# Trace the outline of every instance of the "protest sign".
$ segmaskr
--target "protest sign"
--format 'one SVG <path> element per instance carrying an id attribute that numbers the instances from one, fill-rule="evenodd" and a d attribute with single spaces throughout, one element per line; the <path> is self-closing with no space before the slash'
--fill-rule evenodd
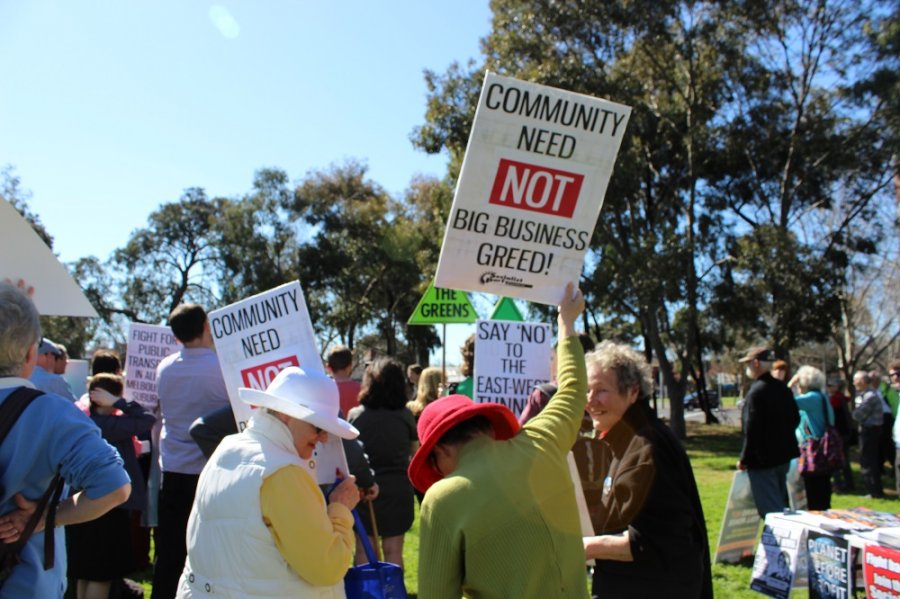
<path id="1" fill-rule="evenodd" d="M 900 551 L 875 545 L 866 545 L 864 549 L 863 564 L 866 597 L 870 599 L 900 599 Z"/>
<path id="2" fill-rule="evenodd" d="M 238 391 L 240 387 L 264 390 L 280 371 L 291 366 L 298 366 L 309 372 L 325 373 L 317 347 L 307 307 L 299 282 L 295 281 L 240 301 L 209 313 L 210 326 L 238 429 L 242 431 L 253 414 L 253 409 L 239 398 Z M 314 471 L 321 485 L 334 481 L 336 468 L 347 474 L 347 465 L 340 440 L 334 435 L 329 435 L 327 443 L 319 445 L 312 459 L 306 464 L 310 471 Z"/>
<path id="3" fill-rule="evenodd" d="M 548 382 L 550 378 L 551 335 L 550 326 L 542 323 L 491 321 L 478 321 L 476 327 L 473 399 L 478 403 L 492 402 L 506 405 L 518 418 L 524 409 L 530 394 L 536 385 Z"/>
<path id="4" fill-rule="evenodd" d="M 578 281 L 616 157 L 631 111 L 629 107 L 589 96 L 487 73 L 477 108 L 442 247 L 435 283 L 440 287 L 490 293 L 554 305 L 561 300 L 566 283 Z"/>
<path id="5" fill-rule="evenodd" d="M 734 475 L 719 536 L 715 559 L 715 563 L 738 563 L 743 559 L 752 556 L 759 530 L 760 520 L 753 498 L 749 477 L 746 471 L 736 471 Z"/>
<path id="6" fill-rule="evenodd" d="M 158 365 L 165 357 L 180 350 L 181 346 L 169 327 L 130 322 L 126 350 L 125 373 L 126 371 L 124 396 L 126 400 L 137 402 L 150 412 L 157 412 L 159 403 L 157 394 L 156 373 Z"/>
<path id="7" fill-rule="evenodd" d="M 768 596 L 783 599 L 788 599 L 792 587 L 801 584 L 801 575 L 804 586 L 806 579 L 805 552 L 801 551 L 806 540 L 806 529 L 802 524 L 776 520 L 772 516 L 778 514 L 769 514 L 767 516 L 753 566 L 751 581 L 751 589 Z M 799 563 L 801 556 L 805 557 L 803 563 Z"/>
<path id="8" fill-rule="evenodd" d="M 851 596 L 852 578 L 852 568 L 851 553 L 848 540 L 813 530 L 808 530 L 807 536 L 809 593 L 810 599 L 846 599 Z"/>
<path id="9" fill-rule="evenodd" d="M 89 317 L 98 317 L 97 313 L 64 265 L 58 260 L 51 250 L 35 232 L 32 227 L 11 204 L 0 198 L 0 281 L 8 279 L 15 284 L 21 279 L 34 288 L 32 299 L 41 315 L 55 315 Z"/>
<path id="10" fill-rule="evenodd" d="M 70 387 L 75 397 L 80 398 L 83 394 L 87 392 L 87 379 L 89 375 L 89 363 L 87 360 L 69 359 L 66 365 L 66 369 L 63 376 Z"/>
<path id="11" fill-rule="evenodd" d="M 466 293 L 450 289 L 437 288 L 431 283 L 408 320 L 407 324 L 414 325 L 424 325 L 462 323 L 469 324 L 476 322 L 478 316 L 470 302 Z"/>

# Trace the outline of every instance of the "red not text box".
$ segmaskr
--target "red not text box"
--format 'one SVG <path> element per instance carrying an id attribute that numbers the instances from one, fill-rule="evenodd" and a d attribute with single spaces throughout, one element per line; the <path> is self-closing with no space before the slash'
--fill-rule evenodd
<path id="1" fill-rule="evenodd" d="M 283 358 L 241 370 L 241 375 L 244 386 L 250 388 L 264 391 L 279 372 L 291 366 L 295 366 L 299 367 L 299 362 L 296 356 L 292 355 Z"/>
<path id="2" fill-rule="evenodd" d="M 571 218 L 574 212 L 583 182 L 583 175 L 542 166 L 533 165 L 501 158 L 489 200 L 491 204 Z"/>

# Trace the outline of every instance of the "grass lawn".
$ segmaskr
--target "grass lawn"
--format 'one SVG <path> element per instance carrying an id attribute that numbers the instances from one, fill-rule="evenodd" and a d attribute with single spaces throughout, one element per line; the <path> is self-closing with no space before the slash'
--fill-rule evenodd
<path id="1" fill-rule="evenodd" d="M 720 425 L 706 425 L 689 422 L 687 446 L 700 492 L 707 524 L 710 546 L 714 555 L 720 527 L 741 443 L 740 431 L 736 427 Z M 715 596 L 728 599 L 763 597 L 749 589 L 750 575 L 750 565 L 721 565 L 713 564 L 713 580 Z M 900 503 L 893 491 L 893 480 L 885 477 L 885 489 L 889 498 L 881 500 L 863 498 L 864 491 L 859 491 L 855 494 L 834 494 L 832 500 L 833 508 L 849 508 L 863 506 L 877 510 L 895 513 L 900 512 Z M 407 534 L 404 550 L 404 557 L 406 569 L 405 580 L 411 599 L 417 597 L 418 577 L 417 573 L 419 536 L 417 519 L 411 531 Z M 135 578 L 144 584 L 146 597 L 150 597 L 150 582 L 153 572 L 145 571 Z M 854 448 L 852 457 L 854 465 L 855 487 L 858 491 L 863 489 Z M 794 597 L 805 597 L 806 593 L 794 593 Z"/>

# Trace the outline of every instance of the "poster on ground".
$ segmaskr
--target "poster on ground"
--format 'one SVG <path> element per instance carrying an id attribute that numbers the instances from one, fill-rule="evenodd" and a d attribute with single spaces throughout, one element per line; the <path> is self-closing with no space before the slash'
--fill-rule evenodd
<path id="1" fill-rule="evenodd" d="M 851 553 L 848 541 L 843 538 L 809 529 L 806 543 L 808 558 L 808 582 L 810 599 L 847 599 L 851 597 L 852 583 L 852 564 Z"/>
<path id="2" fill-rule="evenodd" d="M 863 570 L 866 595 L 867 599 L 900 599 L 900 551 L 885 547 L 874 545 L 866 545 L 863 554 Z"/>
<path id="3" fill-rule="evenodd" d="M 715 563 L 737 563 L 746 558 L 753 556 L 754 549 L 759 532 L 760 520 L 753 498 L 749 477 L 746 471 L 735 471 L 719 535 L 715 558 Z"/>
<path id="4" fill-rule="evenodd" d="M 566 283 L 578 281 L 622 139 L 626 130 L 631 109 L 623 105 L 572 92 L 488 73 L 485 78 L 442 246 L 435 282 L 438 287 L 489 293 L 553 305 L 560 302 Z"/>
<path id="5" fill-rule="evenodd" d="M 773 514 L 767 515 L 753 565 L 751 579 L 751 589 L 765 595 L 781 599 L 788 599 L 792 586 L 800 584 L 800 573 L 805 585 L 806 573 L 805 561 L 800 565 L 801 556 L 805 556 L 805 552 L 801 551 L 805 542 L 807 528 L 801 524 L 773 518 Z"/>
<path id="6" fill-rule="evenodd" d="M 264 390 L 280 371 L 291 366 L 297 366 L 311 372 L 325 373 L 325 369 L 318 351 L 306 303 L 299 282 L 295 281 L 240 301 L 209 313 L 210 326 L 238 429 L 243 431 L 254 410 L 239 398 L 238 389 L 242 387 Z M 327 484 L 335 480 L 335 468 L 347 473 L 346 460 L 340 440 L 330 434 L 327 443 L 321 445 L 306 467 L 315 472 L 320 484 Z"/>
<path id="7" fill-rule="evenodd" d="M 549 324 L 523 322 L 478 320 L 476 327 L 473 398 L 478 403 L 500 403 L 510 409 L 518 418 L 521 414 L 534 387 L 550 381 L 551 341 L 551 333 Z"/>

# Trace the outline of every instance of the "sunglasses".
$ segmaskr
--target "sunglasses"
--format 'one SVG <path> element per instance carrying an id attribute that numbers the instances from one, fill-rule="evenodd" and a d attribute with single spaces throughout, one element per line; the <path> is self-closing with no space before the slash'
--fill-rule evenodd
<path id="1" fill-rule="evenodd" d="M 890 377 L 900 377 L 900 371 L 892 371 L 889 373 Z"/>

